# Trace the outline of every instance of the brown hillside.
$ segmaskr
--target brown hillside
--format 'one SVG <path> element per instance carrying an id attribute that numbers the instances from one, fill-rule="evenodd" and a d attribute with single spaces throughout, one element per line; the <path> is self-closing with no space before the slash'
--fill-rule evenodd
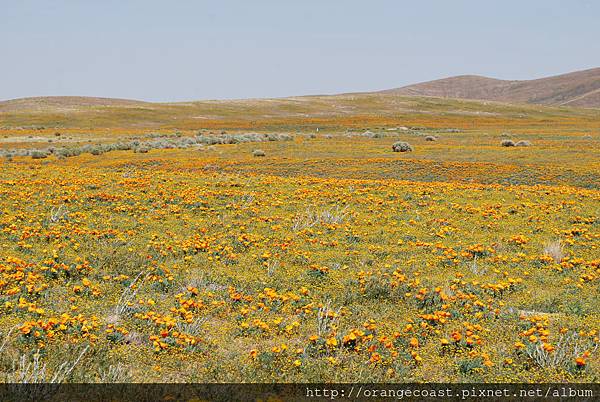
<path id="1" fill-rule="evenodd" d="M 583 107 L 600 107 L 600 67 L 556 76 L 532 80 L 501 80 L 472 75 L 458 76 L 411 85 L 381 92 L 401 95 L 418 96 L 427 96 L 449 98 L 487 100 L 514 103 L 524 103 L 543 104 L 559 106 L 565 105 Z"/>
<path id="2" fill-rule="evenodd" d="M 34 97 L 22 98 L 4 101 L 0 101 L 0 112 L 33 111 L 42 111 L 50 109 L 55 110 L 74 110 L 83 107 L 89 107 L 117 106 L 122 107 L 147 105 L 147 102 L 133 100 L 95 97 L 71 96 L 50 96 L 46 97 Z"/>

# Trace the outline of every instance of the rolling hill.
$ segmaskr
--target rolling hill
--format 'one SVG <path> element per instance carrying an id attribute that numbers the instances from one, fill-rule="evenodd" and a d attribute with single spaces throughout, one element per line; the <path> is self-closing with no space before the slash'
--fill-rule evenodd
<path id="1" fill-rule="evenodd" d="M 424 96 L 463 99 L 485 100 L 512 103 L 526 103 L 559 106 L 588 107 L 596 108 L 600 106 L 600 68 L 594 68 L 545 78 L 530 80 L 502 80 L 473 75 L 458 76 L 431 81 L 383 91 L 381 93 L 409 96 Z"/>
<path id="2" fill-rule="evenodd" d="M 76 110 L 82 107 L 108 107 L 110 106 L 127 107 L 148 105 L 148 102 L 125 99 L 108 98 L 77 96 L 47 96 L 45 97 L 31 97 L 15 99 L 4 101 L 0 101 L 0 112 L 11 112 L 27 110 L 28 111 L 46 111 L 50 110 L 57 111 L 63 111 Z"/>
<path id="3" fill-rule="evenodd" d="M 61 96 L 28 98 L 0 101 L 0 128 L 31 127 L 72 127 L 85 128 L 114 127 L 142 129 L 169 128 L 228 128 L 251 129 L 262 127 L 285 129 L 301 127 L 323 127 L 386 125 L 418 125 L 435 117 L 440 126 L 463 127 L 467 121 L 494 121 L 500 119 L 520 121 L 525 118 L 537 120 L 539 124 L 548 124 L 552 119 L 573 116 L 597 121 L 600 110 L 600 68 L 552 77 L 526 81 L 507 81 L 477 76 L 458 76 L 384 91 L 374 92 L 264 99 L 212 100 L 165 103 L 146 102 L 134 100 L 90 97 Z"/>

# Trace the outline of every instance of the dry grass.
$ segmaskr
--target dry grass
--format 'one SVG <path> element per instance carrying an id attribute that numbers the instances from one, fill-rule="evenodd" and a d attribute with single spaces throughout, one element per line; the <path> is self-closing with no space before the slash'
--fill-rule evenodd
<path id="1" fill-rule="evenodd" d="M 565 256 L 563 244 L 560 240 L 556 240 L 548 242 L 544 245 L 543 251 L 544 255 L 551 257 L 556 263 L 560 263 Z"/>

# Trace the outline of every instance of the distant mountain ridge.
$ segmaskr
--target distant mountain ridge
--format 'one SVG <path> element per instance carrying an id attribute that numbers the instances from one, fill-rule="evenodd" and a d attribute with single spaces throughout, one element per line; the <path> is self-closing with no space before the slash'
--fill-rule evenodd
<path id="1" fill-rule="evenodd" d="M 600 108 L 600 67 L 586 70 L 533 80 L 503 80 L 474 75 L 464 75 L 435 80 L 387 90 L 372 92 L 363 92 L 362 95 L 388 95 L 464 99 L 510 103 L 524 103 L 554 106 L 565 106 L 591 108 Z M 183 106 L 199 102 L 214 102 L 207 101 L 173 102 L 160 103 L 123 99 L 77 96 L 49 96 L 45 97 L 32 97 L 0 101 L 0 113 L 6 113 L 26 111 L 35 112 L 68 112 L 86 108 L 120 107 L 125 108 L 145 108 L 152 109 L 161 105 Z M 270 99 L 277 101 L 326 97 L 331 98 L 340 98 L 354 93 L 335 95 L 321 95 Z M 214 101 L 220 104 L 237 104 L 257 101 L 261 99 L 230 100 Z"/>
<path id="2" fill-rule="evenodd" d="M 408 96 L 424 96 L 461 99 L 486 100 L 513 103 L 526 103 L 559 106 L 588 107 L 600 107 L 600 68 L 591 69 L 533 80 L 502 80 L 474 75 L 463 75 L 425 82 L 388 90 L 380 91 L 380 93 Z"/>

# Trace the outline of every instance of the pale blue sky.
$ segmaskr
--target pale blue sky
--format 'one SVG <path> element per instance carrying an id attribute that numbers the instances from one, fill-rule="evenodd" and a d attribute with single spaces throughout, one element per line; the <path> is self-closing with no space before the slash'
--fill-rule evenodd
<path id="1" fill-rule="evenodd" d="M 527 79 L 600 66 L 600 0 L 483 1 L 441 0 L 437 1 L 329 0 L 273 0 L 155 1 L 149 0 L 55 1 L 0 0 L 0 99 L 47 95 L 77 95 L 115 97 L 159 101 L 287 96 L 385 89 L 458 74 L 478 74 L 507 79 Z"/>

